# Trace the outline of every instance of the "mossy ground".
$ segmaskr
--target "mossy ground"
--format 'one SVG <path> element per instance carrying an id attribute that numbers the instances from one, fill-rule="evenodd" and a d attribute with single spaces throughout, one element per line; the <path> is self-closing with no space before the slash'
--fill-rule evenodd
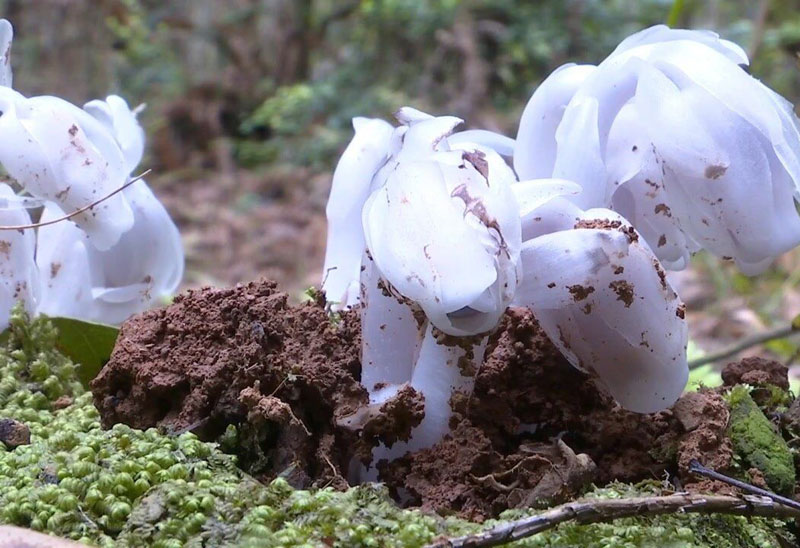
<path id="1" fill-rule="evenodd" d="M 191 434 L 171 436 L 155 430 L 139 431 L 120 425 L 103 432 L 90 396 L 76 378 L 73 364 L 54 349 L 54 328 L 43 319 L 28 323 L 21 313 L 15 311 L 8 343 L 0 351 L 0 417 L 22 421 L 31 429 L 31 443 L 12 450 L 0 444 L 0 523 L 18 525 L 99 546 L 238 546 L 281 547 L 297 546 L 388 547 L 419 547 L 440 535 L 460 535 L 493 525 L 496 521 L 478 524 L 398 509 L 381 486 L 369 485 L 339 492 L 326 488 L 312 492 L 294 490 L 281 480 L 262 486 L 237 469 L 235 460 L 213 444 L 203 443 Z M 778 547 L 775 532 L 784 530 L 782 522 L 731 517 L 673 515 L 654 518 L 634 518 L 587 526 L 568 524 L 520 542 L 518 546 L 659 547 Z M 657 485 L 631 486 L 618 485 L 588 493 L 592 497 L 618 497 L 658 491 Z M 505 513 L 500 519 L 520 517 L 522 511 Z"/>
<path id="2" fill-rule="evenodd" d="M 796 482 L 796 477 L 793 456 L 785 441 L 752 398 L 747 387 L 739 385 L 732 389 L 728 395 L 731 415 L 729 429 L 729 434 L 735 450 L 747 467 L 754 467 L 761 471 L 768 486 L 778 493 L 791 494 Z"/>

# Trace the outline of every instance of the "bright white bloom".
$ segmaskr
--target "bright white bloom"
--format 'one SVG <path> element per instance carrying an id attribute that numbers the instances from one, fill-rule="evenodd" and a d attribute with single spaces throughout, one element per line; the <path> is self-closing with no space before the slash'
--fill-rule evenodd
<path id="1" fill-rule="evenodd" d="M 362 379 L 375 405 L 383 404 L 406 382 L 425 396 L 425 417 L 408 442 L 376 449 L 373 458 L 394 458 L 409 450 L 432 446 L 449 430 L 450 400 L 454 391 L 471 392 L 489 333 L 511 302 L 531 308 L 545 330 L 573 364 L 598 377 L 624 406 L 643 413 L 666 408 L 676 400 L 686 382 L 686 329 L 679 300 L 667 283 L 656 257 L 629 224 L 616 213 L 606 210 L 583 211 L 571 202 L 580 200 L 581 185 L 565 180 L 518 181 L 497 151 L 511 151 L 508 141 L 485 132 L 451 133 L 461 121 L 451 117 L 433 117 L 405 107 L 397 115 L 403 125 L 394 129 L 379 120 L 357 120 L 356 135 L 336 168 L 328 211 L 331 220 L 324 283 L 330 303 L 362 305 Z"/>
<path id="2" fill-rule="evenodd" d="M 144 310 L 159 299 L 173 293 L 182 279 L 184 260 L 179 232 L 165 209 L 143 180 L 134 183 L 122 192 L 134 215 L 133 226 L 109 249 L 101 250 L 94 246 L 85 232 L 69 221 L 41 227 L 38 234 L 37 262 L 42 282 L 42 297 L 39 312 L 54 316 L 66 316 L 106 323 L 120 323 L 133 314 Z M 144 132 L 126 102 L 118 96 L 110 96 L 104 101 L 91 101 L 85 107 L 103 126 L 114 139 L 125 160 L 125 170 L 129 173 L 135 169 L 142 157 L 144 146 Z M 43 213 L 42 222 L 57 217 L 62 213 L 50 204 Z"/>
<path id="3" fill-rule="evenodd" d="M 323 286 L 331 302 L 349 305 L 358 302 L 362 276 L 362 254 L 367 250 L 385 284 L 385 290 L 418 304 L 437 328 L 451 335 L 473 335 L 491 330 L 512 298 L 518 279 L 519 215 L 509 186 L 516 180 L 512 171 L 495 151 L 482 145 L 461 140 L 454 144 L 448 143 L 448 136 L 462 120 L 452 117 L 433 117 L 406 107 L 398 112 L 398 118 L 405 123 L 396 129 L 379 120 L 355 119 L 356 135 L 337 166 L 328 207 L 329 233 Z M 470 264 L 471 276 L 463 276 L 464 264 Z"/>
<path id="4" fill-rule="evenodd" d="M 121 192 L 73 218 L 37 229 L 5 230 L 0 233 L 0 330 L 7 323 L 8 311 L 16 300 L 23 300 L 31 313 L 67 316 L 106 323 L 118 323 L 176 289 L 183 272 L 183 252 L 177 228 L 144 181 L 138 181 Z M 8 57 L 13 31 L 7 20 L 0 20 L 0 51 L 5 53 L 0 69 L 0 164 L 33 198 L 15 195 L 9 186 L 0 184 L 0 225 L 26 225 L 32 222 L 25 208 L 45 205 L 41 220 L 45 223 L 91 204 L 113 193 L 126 183 L 143 156 L 144 132 L 124 99 L 116 96 L 86 104 L 85 110 L 56 97 L 25 97 L 10 88 L 12 79 Z"/>
<path id="5" fill-rule="evenodd" d="M 581 210 L 564 198 L 571 187 L 562 182 L 533 181 L 521 186 L 553 186 L 549 197 L 544 193 L 527 209 L 523 229 L 526 235 L 521 254 L 524 277 L 515 297 L 515 304 L 529 306 L 545 332 L 573 365 L 597 377 L 624 408 L 644 413 L 659 411 L 673 404 L 681 394 L 688 378 L 686 348 L 688 335 L 682 304 L 668 283 L 664 272 L 651 250 L 629 223 L 615 212 L 603 209 Z M 531 190 L 520 188 L 518 194 L 529 194 Z"/>
<path id="6" fill-rule="evenodd" d="M 513 163 L 521 179 L 557 177 L 578 182 L 584 192 L 572 201 L 582 208 L 610 207 L 632 222 L 667 268 L 684 269 L 690 253 L 702 247 L 719 256 L 733 258 L 746 274 L 759 273 L 778 255 L 800 244 L 800 222 L 794 202 L 800 180 L 800 137 L 797 119 L 788 103 L 741 68 L 749 62 L 742 49 L 710 32 L 677 30 L 658 25 L 629 37 L 599 66 L 566 65 L 555 71 L 534 93 L 521 119 Z"/>

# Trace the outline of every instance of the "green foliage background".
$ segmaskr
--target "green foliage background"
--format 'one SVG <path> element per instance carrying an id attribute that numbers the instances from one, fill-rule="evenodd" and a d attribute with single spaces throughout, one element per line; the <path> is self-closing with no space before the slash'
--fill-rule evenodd
<path id="1" fill-rule="evenodd" d="M 18 70 L 16 84 L 23 92 L 60 94 L 79 102 L 112 91 L 151 106 L 144 119 L 155 129 L 175 121 L 164 118 L 165 110 L 187 96 L 200 98 L 215 118 L 208 138 L 232 138 L 236 162 L 249 167 L 279 162 L 327 170 L 351 133 L 349 119 L 357 115 L 389 117 L 398 106 L 408 103 L 436 113 L 448 112 L 464 117 L 468 124 L 514 133 L 515 120 L 532 90 L 551 70 L 568 61 L 597 63 L 625 36 L 644 27 L 672 19 L 677 26 L 712 28 L 743 45 L 755 57 L 752 72 L 792 99 L 800 92 L 796 68 L 800 36 L 800 3 L 796 0 L 679 0 L 673 11 L 673 0 L 232 0 L 213 0 L 0 0 L 0 13 L 12 20 L 17 30 L 12 62 Z"/>

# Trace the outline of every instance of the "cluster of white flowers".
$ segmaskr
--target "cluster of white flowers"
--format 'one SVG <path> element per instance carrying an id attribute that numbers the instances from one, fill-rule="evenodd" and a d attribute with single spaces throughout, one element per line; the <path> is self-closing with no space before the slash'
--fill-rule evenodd
<path id="1" fill-rule="evenodd" d="M 183 273 L 183 251 L 177 228 L 144 181 L 138 180 L 116 195 L 67 220 L 26 230 L 0 229 L 0 329 L 7 325 L 9 310 L 20 299 L 31 314 L 41 313 L 107 323 L 118 323 L 176 289 Z M 144 152 L 144 132 L 124 99 L 114 96 L 89 102 L 82 109 L 54 96 L 25 97 L 13 89 L 9 55 L 13 33 L 10 23 L 0 19 L 0 52 L 4 52 L 0 83 L 0 164 L 27 196 L 18 195 L 9 184 L 0 183 L 0 226 L 31 225 L 30 208 L 44 208 L 39 222 L 48 222 L 89 206 L 123 186 L 130 179 Z"/>
<path id="2" fill-rule="evenodd" d="M 599 379 L 623 407 L 638 412 L 654 412 L 670 406 L 680 395 L 689 377 L 686 356 L 687 333 L 683 305 L 667 281 L 664 269 L 684 269 L 691 253 L 701 248 L 735 260 L 745 273 L 761 272 L 776 256 L 800 243 L 800 221 L 795 204 L 800 178 L 800 132 L 791 106 L 742 69 L 748 60 L 740 48 L 710 32 L 677 30 L 656 26 L 629 37 L 599 66 L 567 65 L 556 70 L 535 92 L 522 116 L 516 141 L 481 130 L 452 133 L 462 121 L 450 116 L 434 117 L 407 107 L 397 113 L 399 128 L 374 119 L 354 119 L 355 135 L 335 170 L 328 209 L 329 231 L 323 285 L 331 306 L 361 306 L 363 331 L 362 378 L 374 404 L 382 404 L 407 383 L 424 394 L 427 414 L 408 442 L 376 453 L 390 457 L 437 442 L 448 430 L 449 401 L 454 390 L 469 392 L 488 337 L 509 305 L 530 307 L 542 328 L 572 364 Z"/>

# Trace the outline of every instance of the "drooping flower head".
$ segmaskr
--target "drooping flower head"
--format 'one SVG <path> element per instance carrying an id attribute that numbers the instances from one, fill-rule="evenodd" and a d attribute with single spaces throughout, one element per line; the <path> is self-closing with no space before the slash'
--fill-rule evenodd
<path id="1" fill-rule="evenodd" d="M 90 236 L 76 224 L 66 222 L 40 227 L 38 234 L 37 262 L 42 282 L 42 298 L 39 311 L 52 316 L 69 316 L 106 323 L 120 323 L 133 314 L 146 309 L 159 298 L 169 295 L 177 288 L 183 273 L 183 251 L 178 230 L 165 209 L 144 181 L 137 181 L 121 193 L 133 214 L 132 227 L 121 235 L 118 241 L 108 249 L 101 249 L 94 245 Z M 116 143 L 124 162 L 127 178 L 137 166 L 144 151 L 144 134 L 134 114 L 123 99 L 117 96 L 110 96 L 104 101 L 95 100 L 84 106 L 92 117 L 100 122 Z M 49 203 L 42 216 L 42 222 L 60 216 L 60 210 Z"/>
<path id="2" fill-rule="evenodd" d="M 403 125 L 394 129 L 378 120 L 356 120 L 356 136 L 342 158 L 335 174 L 328 209 L 330 234 L 326 259 L 324 288 L 331 299 L 350 304 L 357 300 L 354 288 L 360 289 L 362 254 L 366 250 L 387 290 L 418 305 L 437 329 L 452 335 L 473 335 L 492 330 L 512 298 L 518 279 L 517 266 L 520 242 L 519 215 L 509 186 L 516 180 L 513 172 L 493 149 L 461 139 L 451 144 L 447 138 L 462 120 L 452 117 L 433 117 L 406 107 L 397 113 Z"/>
<path id="3" fill-rule="evenodd" d="M 8 21 L 0 19 L 0 53 L 4 54 L 0 68 L 0 164 L 30 197 L 16 195 L 8 185 L 0 187 L 0 223 L 8 226 L 29 225 L 31 220 L 25 208 L 44 206 L 41 221 L 48 222 L 92 205 L 87 211 L 37 230 L 0 230 L 0 326 L 5 325 L 7 312 L 16 300 L 24 300 L 29 312 L 68 316 L 108 323 L 118 323 L 175 290 L 183 272 L 183 252 L 176 226 L 144 181 L 138 181 L 118 194 L 112 194 L 129 181 L 144 152 L 144 132 L 124 99 L 111 95 L 104 101 L 91 101 L 82 109 L 55 96 L 26 97 L 11 88 L 12 78 L 8 55 L 14 31 Z"/>
<path id="4" fill-rule="evenodd" d="M 667 268 L 680 269 L 686 267 L 690 253 L 702 247 L 719 256 L 734 259 L 745 274 L 761 272 L 778 255 L 800 244 L 800 222 L 794 202 L 800 180 L 800 137 L 797 118 L 788 103 L 741 68 L 749 63 L 744 50 L 708 31 L 675 30 L 658 25 L 627 38 L 600 66 L 566 65 L 553 72 L 534 93 L 521 118 L 514 157 L 514 167 L 521 178 L 558 177 L 578 182 L 584 190 L 573 202 L 583 208 L 612 207 L 634 225 Z"/>
<path id="5" fill-rule="evenodd" d="M 581 210 L 565 198 L 569 189 L 563 182 L 531 181 L 525 185 L 554 187 L 549 197 L 545 194 L 524 209 L 523 231 L 526 235 L 521 251 L 524 279 L 515 296 L 515 304 L 529 307 L 548 336 L 574 366 L 596 377 L 622 406 L 635 412 L 648 413 L 665 409 L 674 403 L 682 393 L 688 379 L 686 348 L 688 336 L 683 304 L 669 284 L 663 269 L 648 245 L 628 222 L 618 214 L 606 209 Z"/>

